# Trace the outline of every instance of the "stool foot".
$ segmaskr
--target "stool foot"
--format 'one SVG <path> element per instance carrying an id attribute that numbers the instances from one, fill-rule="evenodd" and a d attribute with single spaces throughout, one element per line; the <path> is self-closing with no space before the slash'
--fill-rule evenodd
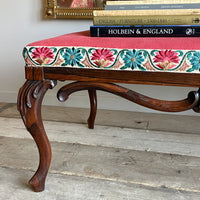
<path id="1" fill-rule="evenodd" d="M 45 177 L 37 176 L 36 174 L 30 179 L 29 183 L 32 187 L 35 192 L 40 192 L 44 190 L 45 188 L 45 183 L 46 175 Z"/>
<path id="2" fill-rule="evenodd" d="M 45 187 L 45 180 L 47 175 L 51 160 L 51 147 L 43 125 L 41 114 L 41 106 L 43 98 L 46 92 L 49 88 L 53 88 L 56 84 L 56 81 L 37 81 L 27 80 L 20 90 L 18 96 L 18 109 L 20 113 L 25 125 L 27 129 L 30 133 L 35 141 L 37 145 L 40 157 L 40 160 L 38 168 L 36 172 L 29 182 L 32 186 L 35 192 L 43 191 Z"/>
<path id="3" fill-rule="evenodd" d="M 90 89 L 92 90 L 88 90 L 90 101 L 90 115 L 87 121 L 88 123 L 88 128 L 90 129 L 94 129 L 94 125 L 97 109 L 97 99 L 96 90 Z"/>

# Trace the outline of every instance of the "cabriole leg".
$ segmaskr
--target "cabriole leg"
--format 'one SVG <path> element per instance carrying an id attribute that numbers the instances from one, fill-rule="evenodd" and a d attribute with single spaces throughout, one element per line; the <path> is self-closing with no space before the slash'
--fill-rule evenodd
<path id="1" fill-rule="evenodd" d="M 37 145 L 40 157 L 39 165 L 37 170 L 36 172 L 29 182 L 32 187 L 33 187 L 34 191 L 39 192 L 44 190 L 45 184 L 45 180 L 47 175 L 51 160 L 51 149 L 49 141 L 44 128 L 42 119 L 41 114 L 41 106 L 43 98 L 47 90 L 54 87 L 56 85 L 56 81 L 47 80 L 43 81 L 39 81 L 27 80 L 20 90 L 19 89 L 18 100 L 18 109 L 20 113 L 25 125 L 27 129 L 30 133 L 35 141 Z"/>
<path id="2" fill-rule="evenodd" d="M 96 91 L 95 89 L 91 89 L 89 90 L 88 90 L 90 101 L 90 115 L 88 119 L 88 128 L 93 129 L 94 129 L 94 125 L 97 109 L 97 98 Z"/>

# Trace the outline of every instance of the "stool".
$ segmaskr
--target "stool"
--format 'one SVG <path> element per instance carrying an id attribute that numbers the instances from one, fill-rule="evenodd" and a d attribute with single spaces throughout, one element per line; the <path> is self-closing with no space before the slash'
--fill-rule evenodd
<path id="1" fill-rule="evenodd" d="M 71 80 L 76 82 L 70 83 L 59 89 L 56 97 L 61 101 L 65 101 L 73 93 L 82 90 L 88 90 L 90 101 L 90 115 L 88 119 L 88 127 L 93 129 L 97 108 L 97 101 L 96 90 L 102 90 L 122 97 L 140 105 L 156 110 L 170 112 L 178 112 L 192 109 L 196 112 L 200 112 L 200 90 L 190 92 L 185 99 L 176 101 L 168 101 L 156 99 L 148 97 L 116 84 L 117 83 L 160 85 L 194 87 L 200 87 L 200 38 L 196 37 L 180 38 L 95 38 L 89 36 L 89 31 L 82 31 L 84 32 L 72 33 L 32 43 L 26 46 L 23 51 L 23 55 L 26 63 L 25 67 L 26 81 L 19 91 L 18 98 L 18 109 L 26 127 L 35 141 L 39 150 L 40 160 L 38 168 L 36 172 L 29 182 L 33 187 L 34 191 L 44 191 L 45 181 L 51 161 L 51 149 L 48 138 L 45 132 L 41 115 L 41 106 L 43 98 L 47 90 L 55 87 L 57 81 L 62 81 Z"/>

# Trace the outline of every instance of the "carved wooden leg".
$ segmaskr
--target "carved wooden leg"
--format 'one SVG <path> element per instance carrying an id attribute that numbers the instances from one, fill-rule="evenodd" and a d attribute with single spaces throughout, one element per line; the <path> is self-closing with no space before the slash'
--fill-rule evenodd
<path id="1" fill-rule="evenodd" d="M 51 148 L 46 134 L 44 128 L 41 115 L 41 106 L 43 98 L 46 92 L 49 88 L 53 88 L 56 84 L 56 81 L 50 81 L 52 80 L 44 81 L 37 81 L 27 80 L 20 90 L 18 96 L 18 109 L 20 112 L 22 118 L 27 129 L 30 133 L 34 139 L 37 145 L 39 151 L 40 159 L 39 165 L 37 170 L 36 172 L 29 182 L 33 187 L 34 191 L 39 192 L 44 190 L 45 184 L 46 175 L 47 175 L 51 160 Z"/>
<path id="2" fill-rule="evenodd" d="M 90 101 L 90 115 L 88 119 L 88 128 L 93 129 L 94 129 L 94 125 L 97 109 L 97 101 L 96 90 L 95 90 L 92 89 L 88 90 Z"/>

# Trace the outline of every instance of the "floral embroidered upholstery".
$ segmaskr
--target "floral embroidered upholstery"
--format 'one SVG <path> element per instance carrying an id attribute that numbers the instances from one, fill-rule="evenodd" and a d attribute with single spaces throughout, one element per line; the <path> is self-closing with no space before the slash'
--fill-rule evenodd
<path id="1" fill-rule="evenodd" d="M 95 38 L 89 36 L 89 31 L 75 33 L 69 34 L 32 43 L 28 45 L 24 48 L 23 55 L 27 66 L 56 67 L 63 67 L 84 68 L 120 70 L 155 71 L 182 72 L 186 72 L 199 73 L 200 69 L 200 38 L 196 37 L 192 38 Z"/>

